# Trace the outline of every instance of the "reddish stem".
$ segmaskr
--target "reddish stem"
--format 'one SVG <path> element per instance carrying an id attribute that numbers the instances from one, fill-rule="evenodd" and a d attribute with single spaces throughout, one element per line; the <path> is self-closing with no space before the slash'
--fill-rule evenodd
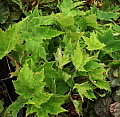
<path id="1" fill-rule="evenodd" d="M 21 64 L 14 59 L 8 54 L 7 53 L 7 57 L 11 58 L 9 59 L 11 60 L 15 63 L 16 63 L 20 66 L 22 66 L 22 64 Z"/>

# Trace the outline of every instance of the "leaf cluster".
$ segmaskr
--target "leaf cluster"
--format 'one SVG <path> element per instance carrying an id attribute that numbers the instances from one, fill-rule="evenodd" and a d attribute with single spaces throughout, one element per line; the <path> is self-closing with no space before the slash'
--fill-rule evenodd
<path id="1" fill-rule="evenodd" d="M 84 1 L 63 0 L 62 2 L 57 2 L 56 8 L 58 12 L 45 13 L 38 5 L 32 10 L 30 14 L 26 14 L 26 17 L 19 22 L 9 27 L 6 31 L 0 30 L 1 39 L 0 44 L 0 60 L 6 55 L 11 57 L 14 61 L 16 66 L 16 70 L 15 73 L 11 73 L 12 76 L 17 76 L 17 80 L 13 82 L 16 92 L 19 96 L 15 102 L 14 102 L 8 107 L 6 113 L 11 112 L 13 117 L 17 117 L 17 113 L 22 107 L 26 107 L 26 117 L 30 114 L 35 113 L 35 117 L 47 117 L 51 115 L 55 115 L 62 114 L 62 112 L 66 112 L 65 105 L 72 102 L 75 108 L 77 115 L 82 115 L 82 104 L 87 100 L 93 101 L 99 97 L 104 95 L 111 91 L 110 85 L 119 86 L 119 68 L 120 60 L 120 56 L 117 54 L 120 53 L 120 41 L 119 37 L 120 33 L 120 26 L 115 22 L 119 17 L 120 12 L 105 11 L 94 6 L 87 10 L 82 10 L 86 2 Z M 21 1 L 11 0 L 14 2 L 22 9 L 23 5 Z M 72 96 L 75 95 L 79 95 L 80 99 L 74 99 Z M 108 71 L 115 66 L 116 71 Z M 6 15 L 3 22 L 5 22 L 8 15 Z M 49 1 L 45 1 L 45 3 L 51 3 Z M 107 80 L 107 76 L 111 82 L 111 83 Z M 113 79 L 112 75 L 116 76 Z M 119 90 L 115 92 L 118 94 Z M 40 1 L 36 1 L 37 3 Z M 50 8 L 50 4 L 48 5 Z M 19 62 L 19 66 L 17 65 Z"/>

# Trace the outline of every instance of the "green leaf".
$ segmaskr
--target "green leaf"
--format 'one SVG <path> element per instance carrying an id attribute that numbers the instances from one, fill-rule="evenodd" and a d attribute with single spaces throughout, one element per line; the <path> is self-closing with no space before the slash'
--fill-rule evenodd
<path id="1" fill-rule="evenodd" d="M 89 73 L 89 78 L 93 84 L 101 89 L 104 89 L 110 91 L 110 89 L 109 82 L 105 80 L 105 76 L 103 74 L 104 70 L 105 71 L 103 67 L 102 67 L 98 69 L 94 69 L 94 70 L 89 72 L 88 75 Z"/>
<path id="2" fill-rule="evenodd" d="M 32 26 L 37 26 L 42 25 L 40 26 L 47 25 L 52 25 L 53 24 L 54 16 L 55 15 L 41 16 L 39 15 L 39 11 L 36 5 L 35 9 L 32 14 L 24 19 L 24 22 L 28 24 L 30 29 L 31 28 L 34 27 Z M 31 25 L 32 27 L 30 27 Z"/>
<path id="3" fill-rule="evenodd" d="M 120 40 L 115 40 L 112 42 L 104 48 L 104 49 L 109 51 L 111 48 L 112 52 L 114 52 L 120 50 L 120 45 L 119 47 L 120 43 Z"/>
<path id="4" fill-rule="evenodd" d="M 92 70 L 97 68 L 101 66 L 99 63 L 93 61 L 89 61 L 89 63 L 88 61 L 84 67 L 86 71 L 92 71 Z"/>
<path id="5" fill-rule="evenodd" d="M 54 17 L 51 15 L 47 15 L 49 16 L 39 16 L 38 18 L 41 26 L 42 25 L 49 25 L 53 24 Z"/>
<path id="6" fill-rule="evenodd" d="M 18 23 L 14 25 L 13 24 L 12 28 L 7 29 L 5 32 L 1 30 L 0 31 L 1 38 L 0 43 L 0 59 L 10 52 L 12 51 L 10 50 L 13 50 L 19 38 L 19 34 L 18 33 L 19 27 L 21 27 L 21 23 Z"/>
<path id="7" fill-rule="evenodd" d="M 63 1 L 60 5 L 60 9 L 62 12 L 66 10 L 69 10 L 81 5 L 85 5 L 83 4 L 87 1 L 82 1 L 78 2 L 78 1 L 74 3 L 73 2 L 72 0 L 63 0 Z"/>
<path id="8" fill-rule="evenodd" d="M 37 117 L 44 117 L 42 115 L 43 113 L 43 115 L 48 113 L 56 115 L 61 112 L 67 111 L 60 106 L 64 103 L 64 101 L 66 98 L 66 96 L 61 96 L 53 95 L 48 102 L 47 102 L 42 105 L 41 104 L 41 109 L 38 114 L 39 116 Z"/>
<path id="9" fill-rule="evenodd" d="M 56 94 L 64 95 L 65 93 L 69 92 L 69 85 L 68 87 L 67 83 L 64 82 L 66 81 L 61 80 L 57 81 L 56 79 Z"/>
<path id="10" fill-rule="evenodd" d="M 44 48 L 41 43 L 38 42 L 33 40 L 31 40 L 27 41 L 27 43 L 25 45 L 25 49 L 27 50 L 27 54 L 33 54 L 34 52 L 34 59 L 36 56 L 36 60 L 38 57 L 44 58 L 42 59 L 46 60 L 46 52 Z"/>
<path id="11" fill-rule="evenodd" d="M 103 35 L 99 33 L 97 33 L 98 40 L 102 43 L 103 43 L 107 46 L 103 47 L 105 48 L 103 49 L 108 51 L 112 49 L 112 51 L 115 51 L 120 50 L 120 45 L 119 47 L 120 43 L 120 40 L 115 40 L 113 36 L 112 31 L 111 29 L 110 29 L 106 31 L 104 35 Z"/>
<path id="12" fill-rule="evenodd" d="M 23 20 L 22 23 L 21 33 L 21 37 L 20 37 L 21 39 L 26 41 L 25 46 L 25 51 L 26 49 L 28 53 L 27 53 L 28 55 L 31 54 L 30 58 L 31 57 L 35 62 L 40 57 L 46 61 L 46 52 L 44 47 L 43 46 L 43 39 L 52 39 L 50 38 L 55 37 L 61 34 L 63 34 L 63 32 L 55 30 L 50 29 L 50 27 L 42 26 L 40 28 L 40 25 L 51 24 L 51 23 L 53 19 L 50 15 L 50 19 L 48 19 L 48 16 L 40 16 L 38 15 L 38 11 L 37 9 L 33 11 L 36 13 L 34 13 L 28 17 Z"/>
<path id="13" fill-rule="evenodd" d="M 53 70 L 53 66 L 52 68 L 54 62 L 46 62 L 40 69 L 44 68 L 45 78 L 44 77 L 44 82 L 46 82 L 46 86 L 49 87 L 50 91 L 53 93 L 62 94 L 66 93 L 69 89 L 69 87 L 65 82 L 65 76 L 60 68 L 58 71 L 54 69 Z M 63 87 L 60 86 L 64 85 L 63 86 Z"/>
<path id="14" fill-rule="evenodd" d="M 74 7 L 73 8 L 77 7 L 78 6 L 83 5 L 87 2 L 86 1 L 82 1 L 78 2 L 78 1 L 74 3 Z"/>
<path id="15" fill-rule="evenodd" d="M 103 35 L 97 32 L 97 37 L 100 42 L 105 44 L 106 45 L 107 45 L 113 42 L 114 37 L 113 36 L 111 28 L 110 30 L 109 28 L 106 32 L 105 30 Z"/>
<path id="16" fill-rule="evenodd" d="M 36 92 L 33 94 L 33 98 L 29 100 L 34 104 L 35 107 L 40 108 L 40 105 L 48 101 L 52 95 L 53 94 L 43 93 Z M 39 89 L 38 88 L 38 90 L 39 90 Z M 30 102 L 30 104 L 31 104 L 31 103 Z"/>
<path id="17" fill-rule="evenodd" d="M 118 25 L 112 25 L 114 30 L 116 30 L 119 34 L 120 32 L 120 26 Z"/>
<path id="18" fill-rule="evenodd" d="M 72 54 L 74 53 L 74 49 L 73 45 L 71 41 L 71 39 L 69 39 L 69 40 L 66 44 L 64 53 L 67 54 L 71 55 Z M 67 37 L 66 36 L 66 38 L 67 38 Z"/>
<path id="19" fill-rule="evenodd" d="M 50 27 L 46 26 L 42 26 L 45 25 L 49 25 L 53 22 L 53 18 L 52 14 L 51 16 L 39 16 L 39 13 L 37 8 L 35 8 L 34 12 L 32 13 L 34 14 L 32 14 L 23 20 L 22 21 L 21 35 L 21 39 L 26 40 L 26 41 L 29 40 L 33 40 L 38 42 L 42 42 L 43 39 L 52 39 L 50 38 L 55 37 L 59 35 L 65 33 L 60 31 L 50 29 Z"/>
<path id="20" fill-rule="evenodd" d="M 36 33 L 38 32 L 39 38 L 44 39 L 52 39 L 50 38 L 55 37 L 59 35 L 63 34 L 63 32 L 55 30 L 52 30 L 48 27 L 41 27 L 39 28 L 38 28 L 34 31 L 38 31 Z"/>
<path id="21" fill-rule="evenodd" d="M 87 27 L 87 23 L 85 19 L 85 16 L 79 17 L 81 18 L 77 17 L 79 18 L 76 20 L 79 20 L 74 22 L 78 24 L 76 25 L 79 25 L 81 29 L 81 31 L 86 31 Z"/>
<path id="22" fill-rule="evenodd" d="M 49 117 L 48 114 L 48 113 L 51 114 L 57 115 L 58 113 L 66 111 L 66 110 L 61 107 L 62 103 L 63 104 L 66 97 L 67 96 L 61 96 L 53 95 L 48 102 L 45 103 L 40 106 L 40 109 L 37 108 L 33 106 L 29 106 L 29 108 L 27 108 L 27 115 L 31 113 L 32 112 L 33 113 L 34 112 L 38 112 L 36 113 L 37 117 Z"/>
<path id="23" fill-rule="evenodd" d="M 82 99 L 82 101 L 84 97 L 90 99 L 91 101 L 93 97 L 94 98 L 96 99 L 96 97 L 93 92 L 93 90 L 95 87 L 91 84 L 87 82 L 85 82 L 81 84 L 75 84 L 74 89 L 75 87 L 78 91 L 78 92 Z"/>
<path id="24" fill-rule="evenodd" d="M 89 61 L 90 61 L 91 58 L 87 55 L 87 53 L 80 48 L 79 42 L 78 42 L 75 50 L 74 51 L 74 55 L 72 55 L 72 61 L 77 70 L 82 71 L 86 71 L 83 66 Z"/>
<path id="25" fill-rule="evenodd" d="M 105 47 L 105 44 L 102 44 L 97 38 L 96 34 L 93 32 L 91 33 L 90 34 L 90 38 L 83 36 L 82 36 L 85 41 L 85 42 L 88 46 L 87 49 L 91 51 L 94 50 L 103 49 L 101 48 Z"/>
<path id="26" fill-rule="evenodd" d="M 33 82 L 34 78 L 33 79 L 33 74 L 32 70 L 30 70 L 27 64 L 25 65 L 24 66 L 20 71 L 18 76 L 18 80 L 14 81 L 13 80 L 14 87 L 15 85 L 16 92 L 22 96 L 23 96 L 28 99 L 31 97 L 32 97 L 32 92 L 33 92 L 35 88 L 34 89 L 34 85 L 30 84 Z M 42 87 L 42 89 L 44 85 L 45 85 L 43 82 Z M 40 82 L 43 80 L 43 79 L 42 78 Z M 41 77 L 43 78 L 45 76 Z"/>
<path id="27" fill-rule="evenodd" d="M 56 93 L 56 88 L 55 79 L 59 77 L 56 70 L 52 68 L 52 67 L 54 63 L 55 62 L 47 62 L 41 67 L 44 68 L 44 72 L 45 76 L 44 81 L 45 81 L 47 86 L 49 87 L 52 92 Z"/>
<path id="28" fill-rule="evenodd" d="M 59 35 L 63 34 L 63 32 L 55 30 L 53 30 L 48 27 L 40 27 L 38 26 L 34 27 L 34 28 L 30 26 L 30 29 L 29 28 L 29 23 L 28 26 L 27 24 L 23 24 L 23 25 L 27 25 L 27 26 L 25 27 L 29 29 L 28 31 L 26 28 L 24 33 L 24 30 L 22 34 L 21 35 L 23 36 L 20 36 L 24 39 L 22 40 L 33 40 L 38 42 L 42 42 L 43 39 L 52 39 L 50 38 L 55 37 Z"/>
<path id="29" fill-rule="evenodd" d="M 1 11 L 0 18 L 0 23 L 5 23 L 8 18 L 9 14 L 10 14 L 8 5 L 7 1 L 4 0 L 4 1 L 1 0 L 0 3 L 0 13 Z"/>
<path id="30" fill-rule="evenodd" d="M 73 25 L 74 25 L 74 17 L 72 15 L 68 16 L 65 16 L 61 14 L 57 14 L 56 16 L 58 16 L 56 18 L 57 22 L 61 24 L 63 27 L 67 27 Z"/>
<path id="31" fill-rule="evenodd" d="M 34 105 L 30 104 L 26 106 L 28 107 L 25 108 L 27 108 L 26 112 L 26 116 L 28 116 L 30 114 L 34 113 L 38 111 L 38 108 L 34 107 Z"/>
<path id="32" fill-rule="evenodd" d="M 101 11 L 99 10 L 97 13 L 97 18 L 103 20 L 113 21 L 110 19 L 113 18 L 115 20 L 118 18 L 119 12 L 111 12 L 113 13 L 109 12 Z"/>
<path id="33" fill-rule="evenodd" d="M 24 107 L 25 103 L 27 100 L 25 99 L 21 96 L 19 96 L 16 101 L 11 104 L 7 109 L 6 112 L 8 112 L 8 113 L 12 111 L 12 115 L 13 117 L 17 117 L 17 114 L 22 107 Z"/>
<path id="34" fill-rule="evenodd" d="M 32 70 L 29 69 L 28 64 L 25 64 L 23 68 L 21 69 L 19 74 L 18 76 L 18 80 L 13 82 L 14 85 L 17 93 L 21 95 L 23 97 L 32 101 L 36 107 L 39 107 L 41 104 L 46 102 L 52 95 L 53 94 L 50 94 L 44 93 L 44 89 L 45 83 L 43 81 L 44 75 L 44 71 L 43 69 L 39 72 L 33 74 Z"/>
<path id="35" fill-rule="evenodd" d="M 97 19 L 95 14 L 93 14 L 85 17 L 85 22 L 86 20 L 87 26 L 88 26 L 92 27 L 96 29 L 97 22 L 96 21 Z"/>
<path id="36" fill-rule="evenodd" d="M 71 0 L 62 0 L 64 1 L 60 4 L 60 8 L 62 12 L 65 10 L 67 10 L 73 7 L 74 7 L 73 1 Z"/>

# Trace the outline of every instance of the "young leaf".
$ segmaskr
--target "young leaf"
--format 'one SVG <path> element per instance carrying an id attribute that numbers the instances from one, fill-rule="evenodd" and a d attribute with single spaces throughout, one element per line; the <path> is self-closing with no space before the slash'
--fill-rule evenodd
<path id="1" fill-rule="evenodd" d="M 71 78 L 71 75 L 70 75 L 65 72 L 62 73 L 65 83 L 66 82 Z"/>
<path id="2" fill-rule="evenodd" d="M 10 78 L 15 77 L 13 76 L 18 76 L 19 72 L 21 67 L 17 64 L 16 63 L 16 67 L 15 72 L 8 73 L 10 74 Z"/>
<path id="3" fill-rule="evenodd" d="M 54 54 L 55 56 L 56 63 L 58 63 L 58 66 L 61 70 L 63 66 L 70 62 L 69 57 L 69 55 L 66 55 L 62 53 L 61 48 L 58 48 L 56 53 Z"/>
<path id="4" fill-rule="evenodd" d="M 80 47 L 79 42 L 78 42 L 75 50 L 74 51 L 74 55 L 72 55 L 72 61 L 77 70 L 81 71 L 85 71 L 84 67 L 83 67 L 89 60 L 90 62 L 90 58 L 85 51 L 83 51 Z"/>
<path id="5" fill-rule="evenodd" d="M 90 34 L 90 38 L 83 36 L 82 36 L 85 41 L 85 42 L 88 46 L 87 49 L 91 51 L 94 50 L 103 49 L 101 48 L 105 47 L 105 44 L 102 44 L 97 38 L 96 34 L 93 32 L 91 33 Z"/>
<path id="6" fill-rule="evenodd" d="M 75 84 L 74 89 L 75 87 L 78 91 L 78 92 L 82 99 L 82 101 L 84 97 L 90 99 L 91 101 L 93 97 L 94 98 L 96 99 L 96 97 L 93 92 L 94 86 L 91 84 L 87 82 L 85 82 L 81 84 Z"/>
<path id="7" fill-rule="evenodd" d="M 80 100 L 73 100 L 73 103 L 75 107 L 76 111 L 79 115 L 82 115 L 82 103 L 84 103 Z"/>

